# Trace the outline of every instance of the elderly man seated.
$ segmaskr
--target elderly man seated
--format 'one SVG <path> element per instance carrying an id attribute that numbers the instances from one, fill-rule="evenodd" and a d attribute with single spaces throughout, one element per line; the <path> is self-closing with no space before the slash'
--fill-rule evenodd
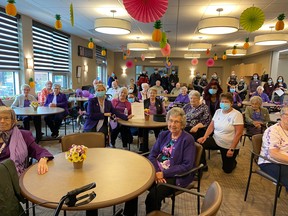
<path id="1" fill-rule="evenodd" d="M 90 92 L 88 93 L 95 94 L 95 89 L 96 85 L 100 82 L 96 79 L 94 79 L 92 84 L 94 85 L 90 87 L 88 91 Z"/>
<path id="2" fill-rule="evenodd" d="M 38 95 L 38 101 L 41 106 L 43 106 L 45 103 L 47 96 L 53 92 L 52 87 L 52 83 L 51 81 L 47 81 L 45 85 L 45 89 L 44 87 Z"/>
<path id="3" fill-rule="evenodd" d="M 59 136 L 59 131 L 62 121 L 64 118 L 68 113 L 68 101 L 65 94 L 64 94 L 60 92 L 61 88 L 62 87 L 58 84 L 54 84 L 53 87 L 53 93 L 52 93 L 48 95 L 45 103 L 44 106 L 49 107 L 60 107 L 64 109 L 65 110 L 64 112 L 53 115 L 49 115 L 44 117 L 44 119 L 46 123 L 52 132 L 51 135 L 54 138 L 58 138 Z"/>
<path id="4" fill-rule="evenodd" d="M 264 156 L 273 161 L 277 163 L 282 163 L 282 165 L 278 165 L 262 158 L 259 158 L 258 163 L 261 169 L 268 174 L 276 179 L 278 179 L 280 173 L 280 181 L 286 189 L 287 194 L 288 192 L 288 156 L 287 152 L 288 144 L 287 146 L 288 140 L 288 135 L 287 137 L 288 129 L 288 106 L 284 106 L 280 111 L 281 121 L 265 130 L 263 137 L 263 141 L 261 150 L 260 155 Z"/>
<path id="5" fill-rule="evenodd" d="M 175 95 L 179 95 L 180 93 L 180 91 L 181 87 L 179 81 L 177 84 L 176 82 L 176 87 L 173 88 L 171 92 L 171 94 Z"/>
<path id="6" fill-rule="evenodd" d="M 156 83 L 155 87 L 154 85 L 153 88 L 157 90 L 157 94 L 160 95 L 158 94 L 163 94 L 164 93 L 164 89 L 161 85 L 161 81 L 157 80 Z"/>
<path id="7" fill-rule="evenodd" d="M 111 99 L 116 98 L 118 98 L 120 87 L 119 88 L 118 83 L 117 81 L 113 81 L 112 84 L 112 88 L 109 88 L 106 93 L 106 94 L 111 95 Z"/>

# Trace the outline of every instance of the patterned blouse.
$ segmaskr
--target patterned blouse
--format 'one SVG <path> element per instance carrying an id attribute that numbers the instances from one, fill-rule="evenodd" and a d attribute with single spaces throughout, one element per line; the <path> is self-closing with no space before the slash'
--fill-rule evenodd
<path id="1" fill-rule="evenodd" d="M 161 152 L 158 156 L 157 158 L 157 162 L 158 166 L 161 171 L 169 169 L 170 165 L 170 159 L 172 155 L 173 145 L 174 147 L 175 140 L 171 139 L 169 143 L 165 146 L 163 148 Z"/>
<path id="2" fill-rule="evenodd" d="M 188 104 L 183 107 L 184 112 L 185 110 L 187 120 L 187 124 L 186 127 L 193 127 L 197 125 L 199 123 L 201 123 L 206 127 L 210 124 L 211 118 L 208 107 L 206 104 L 202 103 L 197 107 L 195 108 L 190 105 L 192 104 Z"/>

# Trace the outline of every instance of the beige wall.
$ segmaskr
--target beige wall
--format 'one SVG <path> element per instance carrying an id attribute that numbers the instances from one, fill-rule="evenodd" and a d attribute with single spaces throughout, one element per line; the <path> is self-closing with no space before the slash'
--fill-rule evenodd
<path id="1" fill-rule="evenodd" d="M 270 74 L 271 69 L 272 55 L 274 53 L 270 52 L 268 52 L 258 55 L 250 56 L 246 58 L 243 59 L 242 63 L 247 64 L 254 63 L 258 63 L 262 64 L 262 73 L 265 70 L 267 74 Z M 253 75 L 252 73 L 251 76 Z M 263 74 L 258 74 L 261 75 Z"/>
<path id="2" fill-rule="evenodd" d="M 287 85 L 288 81 L 288 60 L 287 58 L 283 59 L 285 58 L 281 59 L 279 59 L 278 70 L 277 77 L 279 76 L 283 76 L 284 80 Z M 274 79 L 274 82 L 276 82 L 276 79 Z"/>

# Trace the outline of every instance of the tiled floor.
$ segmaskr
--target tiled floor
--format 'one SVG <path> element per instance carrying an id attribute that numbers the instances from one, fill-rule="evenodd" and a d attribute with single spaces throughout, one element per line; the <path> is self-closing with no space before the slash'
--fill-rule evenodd
<path id="1" fill-rule="evenodd" d="M 218 215 L 229 216 L 246 215 L 261 216 L 272 215 L 275 186 L 270 182 L 256 175 L 252 176 L 249 194 L 246 202 L 244 202 L 244 196 L 249 169 L 250 152 L 249 148 L 251 144 L 250 140 L 246 140 L 245 146 L 241 148 L 238 158 L 238 164 L 236 170 L 230 174 L 225 174 L 221 169 L 221 160 L 220 155 L 215 151 L 211 151 L 211 158 L 208 162 L 209 167 L 209 171 L 204 173 L 200 191 L 204 194 L 209 185 L 214 181 L 218 181 L 222 188 L 224 196 L 222 205 Z M 182 194 L 176 198 L 176 204 L 175 215 L 180 216 L 184 216 L 197 215 L 196 206 L 196 198 L 188 194 Z M 283 188 L 277 207 L 277 216 L 288 216 L 288 196 L 285 190 Z M 39 143 L 44 147 L 50 150 L 54 154 L 61 152 L 59 141 L 46 141 Z M 145 215 L 145 206 L 144 201 L 147 193 L 140 195 L 139 202 L 139 215 L 141 216 Z M 53 210 L 37 207 L 37 215 L 53 215 Z M 163 203 L 162 210 L 169 212 L 171 211 L 171 200 L 167 198 L 165 203 Z M 112 206 L 111 208 L 101 209 L 99 211 L 99 215 L 108 216 L 112 215 Z M 72 215 L 76 216 L 85 215 L 85 212 L 68 212 L 67 215 Z M 150 134 L 150 142 L 152 145 L 155 141 L 154 136 Z M 116 147 L 121 149 L 121 141 L 117 139 Z M 137 150 L 137 144 L 131 146 L 133 152 Z M 118 204 L 117 208 L 121 208 L 123 206 Z M 62 136 L 65 131 L 61 131 Z M 134 141 L 136 144 L 136 136 Z"/>

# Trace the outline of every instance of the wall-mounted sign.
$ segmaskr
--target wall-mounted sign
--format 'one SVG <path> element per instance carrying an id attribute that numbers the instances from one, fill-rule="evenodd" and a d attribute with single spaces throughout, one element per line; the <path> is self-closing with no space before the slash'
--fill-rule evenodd
<path id="1" fill-rule="evenodd" d="M 93 49 L 90 49 L 82 46 L 78 46 L 78 56 L 90 58 L 93 58 Z"/>

